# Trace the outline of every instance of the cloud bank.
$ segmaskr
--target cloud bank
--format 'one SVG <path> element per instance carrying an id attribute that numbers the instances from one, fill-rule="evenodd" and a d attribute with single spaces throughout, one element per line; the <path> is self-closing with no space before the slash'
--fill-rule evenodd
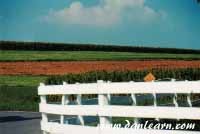
<path id="1" fill-rule="evenodd" d="M 145 23 L 148 22 L 153 21 L 164 16 L 164 13 L 160 11 L 156 11 L 152 8 L 146 5 L 145 4 L 145 0 L 101 0 L 99 4 L 94 6 L 88 7 L 84 6 L 81 2 L 77 1 L 76 2 L 72 2 L 70 6 L 60 10 L 56 11 L 50 11 L 48 15 L 46 17 L 45 15 L 45 20 L 49 22 L 57 22 L 63 24 L 75 24 L 86 25 L 105 26 L 109 26 L 113 25 L 118 24 L 123 21 L 124 21 L 141 22 Z"/>

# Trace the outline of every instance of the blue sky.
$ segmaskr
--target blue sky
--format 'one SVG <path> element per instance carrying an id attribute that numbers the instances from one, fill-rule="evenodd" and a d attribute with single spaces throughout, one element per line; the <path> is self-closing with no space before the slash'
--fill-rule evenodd
<path id="1" fill-rule="evenodd" d="M 0 40 L 32 41 L 42 41 L 46 42 L 85 43 L 106 44 L 125 45 L 144 46 L 165 47 L 188 48 L 200 49 L 200 5 L 197 4 L 195 0 L 1 0 L 0 9 Z"/>

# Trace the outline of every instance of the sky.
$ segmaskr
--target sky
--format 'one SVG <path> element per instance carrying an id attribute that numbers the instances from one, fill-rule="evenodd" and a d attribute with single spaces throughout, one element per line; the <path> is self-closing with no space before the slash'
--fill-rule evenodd
<path id="1" fill-rule="evenodd" d="M 200 5 L 194 0 L 0 0 L 0 40 L 19 41 L 30 41 L 51 42 L 74 43 L 108 44 L 119 45 L 141 46 L 156 47 L 185 48 L 200 49 Z"/>

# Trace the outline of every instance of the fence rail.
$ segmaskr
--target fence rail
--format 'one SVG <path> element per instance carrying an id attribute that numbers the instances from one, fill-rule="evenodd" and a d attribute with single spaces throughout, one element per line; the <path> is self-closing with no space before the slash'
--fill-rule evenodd
<path id="1" fill-rule="evenodd" d="M 184 132 L 186 131 L 164 130 L 129 130 L 121 129 L 117 131 L 114 129 L 102 129 L 99 127 L 93 127 L 85 126 L 83 116 L 98 116 L 100 126 L 106 124 L 111 124 L 111 117 L 133 117 L 137 122 L 137 118 L 145 118 L 166 119 L 181 119 L 196 120 L 200 120 L 200 108 L 196 107 L 192 107 L 191 94 L 200 94 L 200 81 L 176 81 L 172 80 L 167 82 L 115 82 L 117 83 L 109 82 L 97 81 L 97 83 L 92 83 L 82 84 L 78 83 L 74 84 L 68 84 L 64 82 L 63 85 L 47 85 L 41 84 L 38 89 L 38 93 L 41 99 L 40 107 L 40 111 L 42 114 L 42 118 L 41 127 L 44 133 L 68 133 L 73 134 L 77 133 L 100 134 L 126 134 L 134 132 L 138 134 L 149 133 L 155 134 L 156 133 L 161 133 L 165 134 L 170 133 L 176 134 L 189 133 L 200 133 L 200 132 L 190 131 Z M 110 105 L 111 95 L 115 94 L 130 94 L 133 102 L 131 106 L 114 105 Z M 157 94 L 174 94 L 173 100 L 175 107 L 163 106 L 157 106 Z M 137 101 L 136 94 L 148 94 L 153 94 L 154 100 L 154 106 L 137 106 Z M 82 105 L 81 100 L 82 95 L 88 94 L 98 94 L 98 105 Z M 48 95 L 61 95 L 62 97 L 61 104 L 48 104 L 46 97 Z M 188 107 L 179 107 L 177 101 L 177 94 L 187 94 L 187 99 Z M 80 125 L 75 125 L 65 124 L 65 120 L 64 116 L 72 116 L 77 115 Z M 60 123 L 55 123 L 49 122 L 47 114 L 51 114 L 60 115 Z M 69 95 L 76 95 L 77 105 L 69 105 L 70 100 L 69 99 Z"/>

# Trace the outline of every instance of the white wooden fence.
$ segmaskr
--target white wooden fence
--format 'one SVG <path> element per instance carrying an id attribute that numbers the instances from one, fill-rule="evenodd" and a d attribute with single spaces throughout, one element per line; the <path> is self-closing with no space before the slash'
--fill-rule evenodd
<path id="1" fill-rule="evenodd" d="M 200 108 L 196 107 L 192 107 L 190 96 L 191 94 L 200 93 L 200 81 L 179 81 L 157 82 L 122 82 L 118 83 L 108 82 L 104 82 L 100 80 L 96 83 L 80 84 L 69 84 L 63 83 L 63 85 L 48 85 L 40 84 L 38 91 L 39 96 L 40 94 L 41 102 L 39 108 L 42 115 L 41 128 L 45 134 L 49 133 L 70 134 L 81 134 L 79 133 L 88 134 L 134 134 L 132 133 L 141 134 L 169 134 L 167 133 L 174 134 L 196 134 L 200 132 L 191 131 L 159 130 L 146 130 L 124 129 L 123 128 L 119 129 L 106 128 L 102 129 L 99 126 L 95 127 L 89 126 L 85 126 L 84 123 L 83 116 L 99 116 L 99 125 L 112 123 L 110 121 L 110 117 L 125 117 L 144 118 L 167 119 L 179 119 L 200 120 Z M 109 105 L 110 97 L 111 94 L 131 94 L 133 105 L 129 106 Z M 174 94 L 174 101 L 175 107 L 165 107 L 157 106 L 156 94 Z M 146 93 L 154 95 L 154 106 L 137 106 L 137 100 L 134 94 L 146 94 Z M 98 94 L 98 105 L 81 105 L 81 96 L 87 94 Z M 190 107 L 178 107 L 176 99 L 176 94 L 187 94 L 187 100 Z M 80 121 L 81 125 L 72 125 L 64 123 L 64 115 L 77 115 Z M 62 95 L 62 104 L 48 104 L 46 97 L 48 95 Z M 53 114 L 60 115 L 60 123 L 52 122 L 48 122 L 47 114 Z M 72 95 L 77 95 L 77 99 L 78 105 L 68 105 L 69 100 L 67 96 Z"/>

